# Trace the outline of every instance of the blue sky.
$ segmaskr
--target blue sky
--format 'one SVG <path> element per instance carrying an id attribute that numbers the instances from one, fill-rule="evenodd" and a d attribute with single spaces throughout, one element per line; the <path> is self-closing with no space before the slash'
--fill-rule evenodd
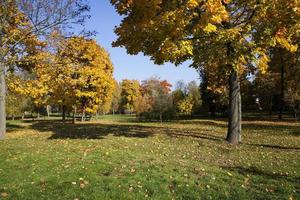
<path id="1" fill-rule="evenodd" d="M 89 0 L 91 8 L 91 19 L 87 23 L 87 28 L 91 30 L 95 30 L 97 33 L 96 38 L 99 44 L 107 50 L 110 54 L 113 63 L 115 68 L 114 76 L 119 82 L 123 79 L 129 79 L 144 80 L 152 76 L 157 76 L 161 78 L 167 80 L 174 85 L 176 81 L 182 80 L 186 82 L 196 80 L 199 84 L 199 79 L 196 70 L 189 68 L 187 63 L 177 67 L 175 65 L 168 63 L 164 65 L 156 65 L 151 61 L 149 57 L 144 56 L 141 54 L 133 56 L 127 54 L 125 49 L 121 48 L 112 48 L 111 43 L 117 38 L 113 31 L 114 27 L 120 24 L 122 18 L 119 16 L 111 5 L 109 0 Z"/>

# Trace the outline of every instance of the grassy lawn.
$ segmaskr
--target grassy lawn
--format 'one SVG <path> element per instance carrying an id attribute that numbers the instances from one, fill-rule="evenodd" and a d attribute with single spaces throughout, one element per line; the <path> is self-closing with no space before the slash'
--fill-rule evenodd
<path id="1" fill-rule="evenodd" d="M 0 142 L 0 199 L 81 199 L 177 199 L 281 199 L 300 199 L 300 123 L 290 122 L 244 121 L 243 144 L 237 147 L 229 145 L 224 141 L 226 130 L 226 123 L 222 121 L 204 120 L 195 120 L 161 123 L 137 123 L 133 117 L 123 116 L 106 116 L 94 121 L 74 125 L 53 120 L 49 121 L 22 122 L 22 121 L 9 122 L 7 139 Z"/>

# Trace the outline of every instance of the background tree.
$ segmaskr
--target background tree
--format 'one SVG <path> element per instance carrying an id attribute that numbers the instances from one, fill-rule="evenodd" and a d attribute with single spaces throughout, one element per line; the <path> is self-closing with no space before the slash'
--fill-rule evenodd
<path id="1" fill-rule="evenodd" d="M 113 115 L 117 112 L 120 113 L 119 111 L 121 102 L 121 85 L 116 81 L 115 80 L 115 85 L 112 98 L 111 105 L 111 111 Z"/>
<path id="2" fill-rule="evenodd" d="M 85 112 L 92 113 L 96 113 L 100 107 L 105 111 L 109 110 L 114 88 L 113 70 L 113 66 L 108 53 L 102 47 L 97 44 L 95 40 L 86 39 L 82 37 L 73 37 L 65 41 L 59 52 L 59 58 L 63 60 L 64 65 L 71 69 L 68 79 L 70 79 L 69 84 L 73 86 L 72 88 L 75 94 L 75 103 L 70 105 L 76 105 L 82 110 L 82 114 L 84 117 Z"/>
<path id="3" fill-rule="evenodd" d="M 144 100 L 144 108 L 148 109 L 148 113 L 153 114 L 155 115 L 157 112 L 160 121 L 162 122 L 164 117 L 164 115 L 168 110 L 172 109 L 172 100 L 171 89 L 172 85 L 165 80 L 161 80 L 158 78 L 154 77 L 143 81 L 142 84 Z"/>
<path id="4" fill-rule="evenodd" d="M 12 118 L 10 119 L 15 120 L 16 117 L 20 118 L 20 117 L 24 118 L 25 111 L 33 111 L 34 108 L 32 103 L 30 100 L 30 99 L 23 95 L 13 93 L 13 92 L 8 90 L 7 92 L 6 99 L 6 107 L 7 117 Z"/>
<path id="5" fill-rule="evenodd" d="M 122 81 L 121 86 L 121 98 L 122 96 L 121 102 L 122 108 L 124 112 L 129 112 L 130 114 L 134 112 L 135 111 L 135 107 L 134 107 L 136 102 L 141 96 L 141 89 L 139 81 L 135 80 L 130 80 L 126 79 Z"/>
<path id="6" fill-rule="evenodd" d="M 194 101 L 192 96 L 190 95 L 189 95 L 183 99 L 184 100 L 179 101 L 177 105 L 179 112 L 184 114 L 186 115 L 190 115 L 191 117 L 194 107 Z"/>
<path id="7" fill-rule="evenodd" d="M 192 81 L 187 84 L 187 91 L 188 97 L 189 95 L 192 100 L 193 106 L 192 113 L 199 113 L 200 111 L 200 110 L 202 103 L 200 91 L 200 87 L 197 85 L 196 81 Z"/>

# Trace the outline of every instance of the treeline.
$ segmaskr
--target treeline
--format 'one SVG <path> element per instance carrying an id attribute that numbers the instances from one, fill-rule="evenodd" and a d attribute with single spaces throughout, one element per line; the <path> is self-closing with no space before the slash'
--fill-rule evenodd
<path id="1" fill-rule="evenodd" d="M 199 87 L 194 80 L 186 85 L 182 82 L 177 82 L 176 90 L 172 91 L 172 85 L 166 80 L 161 80 L 155 77 L 153 77 L 141 82 L 134 80 L 124 80 L 117 85 L 112 102 L 112 113 L 136 114 L 140 119 L 151 120 L 158 120 L 162 121 L 176 118 L 178 113 L 191 116 L 191 114 L 195 113 L 201 105 L 201 99 Z"/>
<path id="2" fill-rule="evenodd" d="M 71 93 L 66 93 L 56 100 L 58 95 L 51 94 L 55 91 L 48 88 L 47 95 L 37 95 L 38 99 L 33 95 L 23 95 L 19 93 L 14 93 L 10 91 L 7 96 L 7 109 L 8 117 L 13 119 L 17 116 L 22 117 L 33 117 L 32 112 L 39 118 L 39 113 L 48 116 L 53 112 L 57 113 L 61 112 L 64 119 L 64 112 L 67 112 L 69 116 L 75 117 L 74 102 L 70 101 L 62 101 L 62 99 L 74 98 L 78 103 L 76 104 L 80 115 L 83 121 L 85 115 L 120 114 L 136 114 L 140 120 L 157 120 L 162 121 L 182 118 L 197 117 L 227 117 L 228 113 L 228 105 L 229 93 L 226 85 L 216 85 L 211 83 L 216 77 L 208 71 L 200 71 L 199 75 L 201 80 L 200 86 L 194 81 L 187 83 L 179 80 L 174 87 L 166 80 L 162 80 L 156 77 L 153 77 L 140 82 L 136 80 L 124 80 L 119 83 L 111 79 L 111 88 L 101 95 L 106 95 L 107 99 L 102 99 L 104 96 L 93 102 L 84 96 L 85 101 L 79 96 L 67 96 Z M 300 108 L 300 81 L 297 77 L 300 69 L 292 65 L 281 65 L 274 54 L 269 68 L 267 72 L 254 75 L 244 74 L 244 78 L 241 81 L 241 95 L 244 102 L 242 108 L 246 116 L 261 117 L 273 117 L 276 113 L 280 119 L 284 116 L 296 119 Z M 88 89 L 87 85 L 84 85 L 86 95 L 95 92 L 92 88 Z M 64 88 L 65 85 L 57 85 L 60 91 L 67 91 L 68 87 Z M 51 78 L 51 82 L 58 84 L 55 80 Z M 81 92 L 80 87 L 76 89 Z M 285 59 L 290 58 L 285 55 Z M 284 98 L 282 102 L 282 94 Z"/>

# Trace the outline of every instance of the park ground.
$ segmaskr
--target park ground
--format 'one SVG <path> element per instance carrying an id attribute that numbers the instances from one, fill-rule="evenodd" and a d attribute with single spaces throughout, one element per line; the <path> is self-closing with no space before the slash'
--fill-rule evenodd
<path id="1" fill-rule="evenodd" d="M 135 121 L 134 117 L 126 116 L 106 116 L 89 122 L 73 124 L 56 120 L 24 121 L 9 121 L 8 126 L 8 131 L 6 139 L 0 142 L 0 199 L 56 199 L 67 199 L 71 200 L 96 199 L 191 199 L 280 199 L 293 200 L 300 199 L 300 123 L 295 122 L 253 121 L 244 121 L 243 143 L 238 146 L 229 145 L 224 139 L 226 132 L 226 123 L 222 120 L 214 120 L 200 119 L 160 123 Z"/>

